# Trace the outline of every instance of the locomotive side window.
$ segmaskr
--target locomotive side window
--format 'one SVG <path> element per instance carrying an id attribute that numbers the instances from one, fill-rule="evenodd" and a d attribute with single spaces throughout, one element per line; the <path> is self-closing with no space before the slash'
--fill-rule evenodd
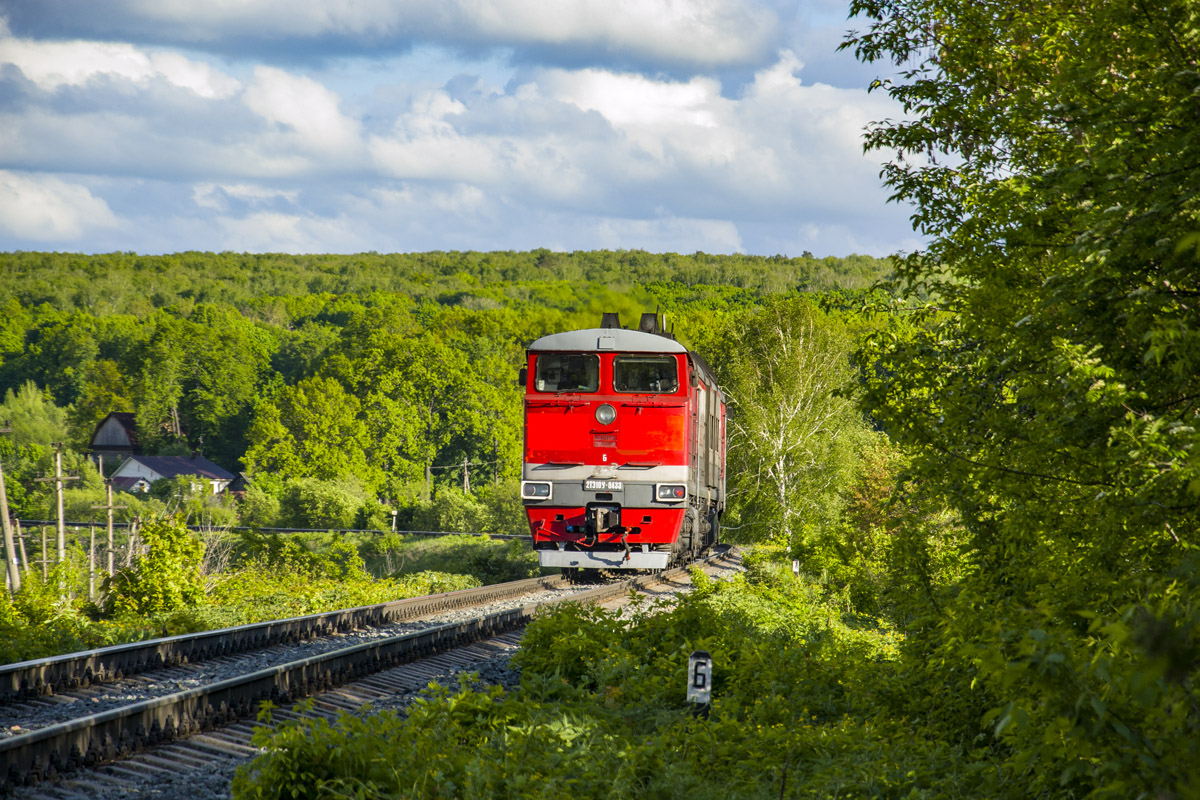
<path id="1" fill-rule="evenodd" d="M 536 360 L 535 389 L 540 392 L 597 392 L 599 384 L 599 357 L 593 354 L 541 354 Z"/>
<path id="2" fill-rule="evenodd" d="M 679 386 L 678 376 L 679 366 L 675 356 L 618 356 L 614 359 L 613 376 L 613 387 L 616 392 L 629 393 L 675 393 Z"/>

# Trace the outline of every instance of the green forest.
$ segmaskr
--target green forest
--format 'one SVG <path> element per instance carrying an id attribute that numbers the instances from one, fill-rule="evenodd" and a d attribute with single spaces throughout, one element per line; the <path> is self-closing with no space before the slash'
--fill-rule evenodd
<path id="1" fill-rule="evenodd" d="M 125 519 L 149 510 L 181 510 L 197 521 L 259 526 L 388 529 L 394 509 L 401 528 L 524 533 L 517 492 L 522 429 L 518 373 L 527 343 L 547 333 L 598 325 L 602 312 L 617 311 L 632 325 L 643 311 L 663 310 L 682 341 L 706 344 L 715 361 L 730 343 L 719 331 L 744 329 L 742 321 L 767 303 L 832 320 L 812 298 L 860 294 L 890 270 L 890 261 L 865 257 L 796 259 L 613 252 L 443 253 L 303 257 L 200 253 L 160 256 L 13 253 L 1 255 L 0 418 L 10 420 L 15 433 L 1 444 L 13 513 L 20 518 L 51 519 L 54 500 L 52 486 L 35 479 L 50 470 L 50 442 L 65 442 L 67 472 L 91 474 L 66 499 L 71 520 L 90 520 L 101 492 L 99 476 L 81 462 L 97 423 L 114 411 L 135 413 L 139 440 L 146 454 L 181 455 L 197 452 L 251 481 L 242 503 L 191 495 L 182 485 L 157 482 L 154 497 L 129 499 Z M 462 506 L 465 461 L 468 505 Z M 438 490 L 458 486 L 459 498 Z"/>
<path id="2" fill-rule="evenodd" d="M 904 117 L 871 125 L 865 146 L 885 159 L 882 177 L 928 244 L 921 252 L 888 259 L 531 252 L 332 256 L 6 254 L 1 258 L 0 381 L 14 434 L 0 439 L 0 454 L 18 514 L 48 515 L 47 441 L 65 440 L 76 454 L 97 420 L 114 408 L 134 412 L 148 445 L 164 452 L 202 450 L 253 481 L 227 522 L 383 528 L 390 507 L 427 524 L 502 531 L 511 523 L 521 427 L 515 373 L 524 344 L 544 333 L 595 324 L 601 312 L 665 311 L 680 339 L 711 363 L 730 399 L 728 537 L 752 547 L 747 575 L 727 585 L 706 585 L 672 609 L 625 618 L 572 607 L 538 621 L 527 633 L 520 689 L 434 688 L 408 715 L 294 724 L 260 738 L 267 754 L 239 778 L 236 796 L 597 796 L 1187 798 L 1200 796 L 1200 59 L 1200 9 L 1195 2 L 1052 4 L 854 0 L 857 27 L 844 46 L 885 76 L 872 85 L 902 106 Z M 343 540 L 316 554 L 264 537 L 253 552 L 326 576 L 358 574 L 357 551 Z M 711 651 L 717 680 L 710 716 L 694 718 L 679 692 L 691 649 Z M 173 492 L 145 501 L 162 513 L 217 514 L 211 502 Z M 11 629 L 49 616 L 27 591 L 0 613 Z M 187 543 L 158 530 L 163 550 L 188 560 Z M 99 483 L 85 478 L 78 497 L 99 498 Z M 464 494 L 461 464 L 474 465 Z"/>

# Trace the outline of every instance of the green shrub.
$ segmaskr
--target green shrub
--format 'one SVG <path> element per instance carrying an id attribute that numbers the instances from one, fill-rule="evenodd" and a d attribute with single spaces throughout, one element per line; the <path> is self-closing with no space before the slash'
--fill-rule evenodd
<path id="1" fill-rule="evenodd" d="M 355 515 L 354 528 L 361 530 L 390 530 L 392 518 L 390 508 L 373 499 L 369 499 L 361 503 Z"/>
<path id="2" fill-rule="evenodd" d="M 220 613 L 232 621 L 226 624 L 238 624 L 317 613 L 336 609 L 378 604 L 408 597 L 473 587 L 479 585 L 478 581 L 466 576 L 425 573 L 402 579 L 373 580 L 364 574 L 346 578 L 314 577 L 306 573 L 259 565 L 240 569 L 224 577 L 214 586 L 209 598 L 212 608 L 221 609 Z M 212 615 L 214 611 L 206 611 L 199 616 Z"/>
<path id="3" fill-rule="evenodd" d="M 239 510 L 239 521 L 242 526 L 274 527 L 279 524 L 281 513 L 280 499 L 257 484 L 252 484 L 247 488 Z"/>
<path id="4" fill-rule="evenodd" d="M 480 501 L 485 509 L 481 532 L 522 536 L 530 536 L 529 523 L 520 494 L 520 482 L 516 480 L 507 480 L 495 485 L 486 485 L 479 490 Z"/>
<path id="5" fill-rule="evenodd" d="M 103 590 L 107 597 L 106 608 L 110 613 L 142 614 L 169 611 L 197 605 L 204 598 L 204 582 L 201 572 L 204 547 L 202 541 L 188 531 L 181 516 L 173 520 L 151 520 L 143 525 L 139 534 L 147 550 L 132 567 L 119 570 L 104 582 Z"/>
<path id="6" fill-rule="evenodd" d="M 354 527 L 355 519 L 365 498 L 353 488 L 341 483 L 313 478 L 294 478 L 284 484 L 279 500 L 279 520 L 286 527 L 325 529 L 348 529 Z"/>
<path id="7" fill-rule="evenodd" d="M 150 637 L 157 629 L 152 619 L 120 619 L 94 621 L 85 611 L 87 605 L 84 599 L 72 600 L 69 594 L 63 594 L 63 587 L 78 587 L 81 576 L 71 561 L 54 567 L 44 582 L 39 573 L 25 574 L 21 591 L 11 597 L 0 592 L 0 664 L 36 659 L 73 651 L 85 650 Z"/>
<path id="8" fill-rule="evenodd" d="M 540 567 L 536 554 L 526 542 L 514 540 L 506 541 L 493 540 L 484 536 L 398 537 L 380 540 L 372 549 L 372 558 L 378 564 L 387 565 L 389 574 L 399 577 L 416 572 L 429 571 L 470 575 L 485 584 L 517 580 L 540 575 Z"/>
<path id="9" fill-rule="evenodd" d="M 367 579 L 364 562 L 357 547 L 343 534 L 294 534 L 250 531 L 241 533 L 238 560 L 241 566 L 259 567 L 295 573 L 314 578 L 353 579 Z"/>
<path id="10" fill-rule="evenodd" d="M 464 493 L 453 488 L 441 488 L 431 501 L 418 503 L 408 511 L 408 524 L 411 530 L 477 533 L 487 527 L 487 512 L 483 505 L 472 495 Z"/>

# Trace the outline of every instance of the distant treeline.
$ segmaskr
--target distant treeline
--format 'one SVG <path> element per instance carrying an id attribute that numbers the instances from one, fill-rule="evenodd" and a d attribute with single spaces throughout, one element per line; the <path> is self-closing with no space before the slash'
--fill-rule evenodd
<path id="1" fill-rule="evenodd" d="M 799 257 L 656 253 L 637 250 L 557 252 L 542 249 L 526 252 L 437 252 L 398 254 L 308 255 L 189 252 L 157 256 L 117 253 L 95 255 L 31 252 L 0 253 L 0 302 L 12 298 L 27 308 L 45 303 L 61 310 L 81 309 L 97 315 L 112 313 L 144 314 L 182 300 L 225 303 L 244 308 L 267 297 L 293 297 L 311 294 L 361 295 L 379 292 L 396 293 L 449 305 L 543 303 L 556 308 L 572 308 L 577 301 L 575 292 L 563 297 L 560 285 L 599 284 L 618 290 L 655 283 L 733 287 L 754 293 L 805 292 L 866 288 L 891 270 L 891 260 L 859 255 L 817 258 L 807 253 Z"/>

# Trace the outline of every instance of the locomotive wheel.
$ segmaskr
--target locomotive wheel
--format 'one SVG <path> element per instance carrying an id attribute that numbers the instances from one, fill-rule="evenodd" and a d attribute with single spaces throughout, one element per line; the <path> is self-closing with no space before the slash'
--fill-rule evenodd
<path id="1" fill-rule="evenodd" d="M 700 520 L 698 511 L 694 508 L 687 508 L 680 534 L 679 545 L 679 563 L 687 563 L 695 559 L 697 554 L 702 547 L 702 535 L 700 531 Z"/>

